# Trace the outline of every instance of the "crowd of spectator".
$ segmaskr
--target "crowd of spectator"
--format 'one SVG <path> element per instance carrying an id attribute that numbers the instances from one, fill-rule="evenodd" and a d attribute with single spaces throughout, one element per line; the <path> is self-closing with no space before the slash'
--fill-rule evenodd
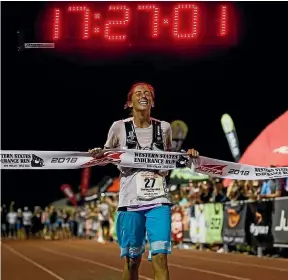
<path id="1" fill-rule="evenodd" d="M 224 187 L 221 179 L 217 178 L 210 178 L 210 180 L 198 181 L 191 181 L 186 185 L 180 186 L 172 195 L 172 200 L 174 204 L 178 204 L 182 207 L 190 206 L 196 203 L 200 204 L 205 203 L 221 202 L 222 203 L 229 201 L 244 200 L 258 200 L 270 198 L 274 198 L 284 196 L 288 196 L 288 179 L 271 179 L 263 181 L 239 181 L 235 180 L 230 183 L 228 187 Z"/>
<path id="2" fill-rule="evenodd" d="M 69 238 L 80 238 L 95 239 L 100 242 L 111 241 L 115 240 L 115 232 L 114 228 L 118 199 L 118 195 L 110 197 L 106 196 L 101 196 L 100 200 L 91 202 L 79 207 L 68 207 L 55 208 L 53 204 L 42 210 L 38 205 L 34 207 L 33 211 L 25 207 L 23 211 L 19 208 L 15 211 L 15 204 L 13 201 L 8 208 L 5 204 L 1 208 L 1 230 L 2 238 L 17 239 L 42 238 L 48 240 L 66 239 Z"/>
<path id="3" fill-rule="evenodd" d="M 37 206 L 30 210 L 26 207 L 16 210 L 15 203 L 11 203 L 9 207 L 3 205 L 1 208 L 1 228 L 2 238 L 26 239 L 31 237 L 47 239 L 82 238 L 92 239 L 101 242 L 116 241 L 115 228 L 115 221 L 117 212 L 118 194 L 108 196 L 103 193 L 98 200 L 90 202 L 78 207 L 68 207 L 56 208 L 52 205 L 43 209 Z M 232 181 L 228 187 L 224 187 L 221 179 L 217 178 L 210 178 L 210 180 L 196 181 L 189 181 L 189 184 L 178 185 L 176 189 L 170 192 L 172 203 L 173 201 L 173 213 L 182 213 L 176 217 L 183 225 L 184 230 L 189 230 L 189 216 L 193 215 L 193 209 L 196 204 L 210 203 L 217 202 L 224 203 L 229 201 L 250 200 L 258 200 L 283 196 L 288 196 L 288 179 L 277 179 L 262 181 Z"/>
<path id="4" fill-rule="evenodd" d="M 191 229 L 191 224 L 190 222 L 191 218 L 195 217 L 195 209 L 196 205 L 200 206 L 206 203 L 225 203 L 235 201 L 260 201 L 264 199 L 272 199 L 274 198 L 288 196 L 288 178 L 282 179 L 272 179 L 260 181 L 259 180 L 247 181 L 240 181 L 235 180 L 230 182 L 228 187 L 224 187 L 222 179 L 216 178 L 210 178 L 209 180 L 195 181 L 190 180 L 188 184 L 179 185 L 171 194 L 173 204 L 172 221 L 172 235 L 175 247 L 183 248 L 184 235 L 184 231 L 189 232 L 188 236 L 190 235 L 190 241 L 197 249 L 202 244 L 195 244 L 191 237 L 191 233 L 197 229 Z M 219 249 L 218 252 L 223 252 L 223 247 L 215 246 L 214 247 Z M 183 228 L 182 235 L 179 230 L 179 222 Z M 174 231 L 179 234 L 173 234 L 173 228 L 178 229 Z"/>

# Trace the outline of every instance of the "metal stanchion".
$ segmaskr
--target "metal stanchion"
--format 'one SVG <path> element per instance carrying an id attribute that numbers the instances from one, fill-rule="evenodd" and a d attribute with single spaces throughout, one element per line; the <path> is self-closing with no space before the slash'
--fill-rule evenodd
<path id="1" fill-rule="evenodd" d="M 204 244 L 200 243 L 200 245 L 199 250 L 202 251 L 203 251 L 204 247 Z"/>
<path id="2" fill-rule="evenodd" d="M 257 257 L 261 258 L 262 256 L 263 258 L 263 247 L 259 246 L 258 248 L 257 246 Z"/>

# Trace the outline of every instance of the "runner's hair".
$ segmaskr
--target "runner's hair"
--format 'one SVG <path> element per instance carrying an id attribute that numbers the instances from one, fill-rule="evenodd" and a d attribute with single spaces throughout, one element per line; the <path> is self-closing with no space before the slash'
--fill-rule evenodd
<path id="1" fill-rule="evenodd" d="M 134 91 L 135 88 L 140 85 L 145 86 L 147 86 L 152 95 L 153 100 L 155 96 L 154 88 L 150 84 L 143 82 L 139 82 L 134 84 L 133 84 L 129 92 L 128 93 L 126 102 L 124 106 L 124 110 L 125 109 L 129 108 L 129 103 L 130 103 L 132 99 L 132 95 Z M 131 109 L 130 116 L 132 112 L 132 111 Z"/>

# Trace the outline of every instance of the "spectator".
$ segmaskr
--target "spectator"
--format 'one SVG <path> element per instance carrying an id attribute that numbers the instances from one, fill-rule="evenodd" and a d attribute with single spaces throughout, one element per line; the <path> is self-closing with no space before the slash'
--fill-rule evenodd
<path id="1" fill-rule="evenodd" d="M 50 207 L 49 216 L 50 228 L 49 226 L 50 231 L 49 234 L 50 238 L 53 238 L 51 239 L 57 238 L 57 231 L 58 227 L 57 220 L 58 216 L 57 218 L 57 212 L 54 206 L 52 205 Z"/>
<path id="2" fill-rule="evenodd" d="M 201 193 L 200 198 L 203 204 L 204 203 L 209 203 L 209 202 L 211 198 L 211 193 L 210 188 L 211 190 L 210 184 L 206 181 L 204 181 L 200 183 L 200 187 Z"/>
<path id="3" fill-rule="evenodd" d="M 24 210 L 22 214 L 23 216 L 23 224 L 25 232 L 26 238 L 29 239 L 31 234 L 32 219 L 32 215 L 33 216 L 31 211 L 29 211 L 28 207 L 24 207 Z"/>
<path id="4" fill-rule="evenodd" d="M 250 200 L 254 201 L 259 199 L 259 196 L 261 189 L 259 181 L 255 180 L 254 181 L 248 180 L 246 180 L 244 184 L 245 191 L 246 197 Z"/>
<path id="5" fill-rule="evenodd" d="M 57 209 L 56 211 L 57 215 L 55 227 L 56 227 L 56 234 L 55 238 L 58 239 L 63 237 L 63 210 L 61 209 Z"/>
<path id="6" fill-rule="evenodd" d="M 71 213 L 67 210 L 65 210 L 62 212 L 63 224 L 62 222 L 63 236 L 65 238 L 69 238 L 71 235 L 70 226 L 69 222 Z"/>
<path id="7" fill-rule="evenodd" d="M 5 204 L 3 204 L 3 206 L 1 208 L 1 236 L 5 238 L 6 237 L 8 237 L 9 233 L 9 226 L 8 222 L 6 218 L 8 213 L 7 208 Z"/>
<path id="8" fill-rule="evenodd" d="M 103 242 L 102 234 L 102 230 L 99 218 L 101 214 L 98 208 L 96 207 L 94 207 L 91 212 L 92 226 L 92 237 L 95 237 L 98 242 Z"/>
<path id="9" fill-rule="evenodd" d="M 78 226 L 78 233 L 77 235 L 82 238 L 85 236 L 85 223 L 86 215 L 86 211 L 88 211 L 88 208 L 83 207 L 77 212 L 76 219 Z"/>
<path id="10" fill-rule="evenodd" d="M 17 214 L 14 210 L 12 206 L 10 210 L 8 213 L 6 218 L 7 218 L 8 225 L 9 231 L 9 237 L 12 238 L 16 239 L 16 228 L 17 218 Z"/>
<path id="11" fill-rule="evenodd" d="M 264 181 L 261 188 L 260 198 L 273 198 L 280 197 L 281 195 L 281 188 L 280 179 L 270 179 Z"/>
<path id="12" fill-rule="evenodd" d="M 233 181 L 228 188 L 227 193 L 227 197 L 229 201 L 236 201 L 247 200 L 247 198 L 245 194 L 245 191 L 244 184 L 239 183 L 239 181 Z"/>
<path id="13" fill-rule="evenodd" d="M 22 211 L 19 207 L 17 210 L 17 220 L 16 225 L 17 237 L 18 239 L 22 239 L 24 234 L 23 231 L 23 216 Z"/>
<path id="14" fill-rule="evenodd" d="M 222 183 L 220 179 L 218 178 L 214 179 L 216 180 L 212 180 L 213 187 L 213 191 L 210 200 L 210 202 L 217 203 L 222 203 L 226 201 L 226 196 L 224 192 Z"/>
<path id="15" fill-rule="evenodd" d="M 89 207 L 85 208 L 87 209 L 85 215 L 86 213 L 85 218 L 85 234 L 86 238 L 92 238 L 91 232 L 92 228 L 92 209 Z"/>
<path id="16" fill-rule="evenodd" d="M 41 216 L 42 212 L 40 207 L 39 206 L 35 206 L 34 209 L 34 215 L 35 216 L 33 216 L 32 217 L 32 222 L 34 217 L 34 222 L 33 221 L 32 223 L 32 226 L 33 224 L 35 230 L 34 235 L 37 237 L 41 237 L 42 229 L 43 229 L 41 221 Z M 32 230 L 31 231 L 32 233 Z"/>
<path id="17" fill-rule="evenodd" d="M 49 217 L 49 207 L 46 207 L 44 211 L 42 212 L 41 217 L 41 223 L 43 227 L 43 235 L 45 239 L 49 238 L 49 235 L 51 231 L 51 227 Z"/>
<path id="18" fill-rule="evenodd" d="M 105 197 L 102 196 L 100 200 L 101 201 L 99 205 L 99 209 L 102 216 L 101 227 L 102 227 L 103 237 L 105 241 L 108 241 L 109 239 L 110 225 L 109 218 L 111 213 L 110 212 L 109 205 L 106 200 Z"/>
<path id="19" fill-rule="evenodd" d="M 72 212 L 69 219 L 69 223 L 70 231 L 72 235 L 72 237 L 77 237 L 78 235 L 78 228 L 77 217 L 77 213 L 76 211 L 72 211 Z"/>
<path id="20" fill-rule="evenodd" d="M 180 188 L 181 198 L 179 202 L 179 206 L 183 207 L 184 206 L 188 203 L 187 194 L 186 188 L 184 189 L 185 188 L 181 189 Z"/>

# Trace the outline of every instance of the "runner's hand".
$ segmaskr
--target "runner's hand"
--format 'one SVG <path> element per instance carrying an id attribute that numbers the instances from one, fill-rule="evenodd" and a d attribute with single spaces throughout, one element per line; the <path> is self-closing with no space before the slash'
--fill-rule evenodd
<path id="1" fill-rule="evenodd" d="M 87 151 L 93 156 L 91 157 L 98 158 L 99 158 L 103 156 L 104 154 L 104 152 L 102 148 L 93 148 L 95 149 L 91 149 Z"/>
<path id="2" fill-rule="evenodd" d="M 187 155 L 188 154 L 190 158 L 198 158 L 199 156 L 199 152 L 194 149 L 190 149 L 187 151 Z"/>

